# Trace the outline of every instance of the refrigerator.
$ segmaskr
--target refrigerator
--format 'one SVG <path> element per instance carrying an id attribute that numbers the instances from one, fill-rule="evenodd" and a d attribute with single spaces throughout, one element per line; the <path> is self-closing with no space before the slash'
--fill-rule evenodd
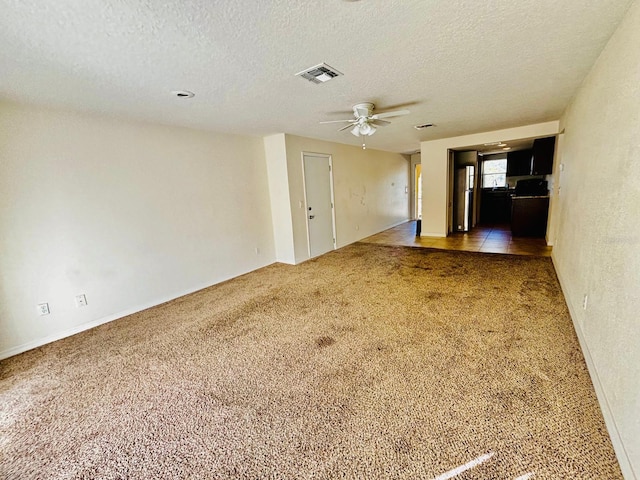
<path id="1" fill-rule="evenodd" d="M 471 229 L 472 225 L 473 197 L 474 173 L 474 166 L 456 167 L 454 179 L 454 231 L 459 232 L 467 232 Z"/>

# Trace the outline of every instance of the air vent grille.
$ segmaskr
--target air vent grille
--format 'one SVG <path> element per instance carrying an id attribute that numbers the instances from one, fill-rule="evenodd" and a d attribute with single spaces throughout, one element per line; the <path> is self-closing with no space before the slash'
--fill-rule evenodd
<path id="1" fill-rule="evenodd" d="M 423 129 L 424 129 L 435 126 L 434 125 L 429 123 L 427 124 L 415 125 L 414 128 L 418 130 Z"/>
<path id="2" fill-rule="evenodd" d="M 318 84 L 324 83 L 338 76 L 343 74 L 327 64 L 322 63 L 298 73 L 296 75 L 306 79 L 313 83 Z"/>

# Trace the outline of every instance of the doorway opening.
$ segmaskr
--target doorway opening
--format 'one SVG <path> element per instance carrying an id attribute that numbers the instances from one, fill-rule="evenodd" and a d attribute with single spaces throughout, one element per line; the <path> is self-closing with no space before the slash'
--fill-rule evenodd
<path id="1" fill-rule="evenodd" d="M 421 164 L 415 164 L 415 173 L 414 177 L 415 181 L 414 190 L 415 194 L 414 205 L 415 206 L 414 217 L 416 219 L 422 219 L 422 181 Z"/>
<path id="2" fill-rule="evenodd" d="M 453 172 L 450 171 L 452 184 L 451 213 L 451 224 L 453 232 L 469 232 L 477 224 L 477 184 L 478 152 L 474 150 L 468 151 L 454 151 L 452 156 L 453 158 L 450 163 L 453 167 Z"/>

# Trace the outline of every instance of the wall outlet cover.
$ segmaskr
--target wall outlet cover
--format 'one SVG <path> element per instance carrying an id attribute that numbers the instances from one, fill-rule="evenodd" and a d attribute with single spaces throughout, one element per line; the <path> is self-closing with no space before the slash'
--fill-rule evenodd
<path id="1" fill-rule="evenodd" d="M 87 303 L 86 296 L 83 294 L 79 295 L 78 294 L 75 298 L 76 307 L 82 307 L 87 306 Z"/>

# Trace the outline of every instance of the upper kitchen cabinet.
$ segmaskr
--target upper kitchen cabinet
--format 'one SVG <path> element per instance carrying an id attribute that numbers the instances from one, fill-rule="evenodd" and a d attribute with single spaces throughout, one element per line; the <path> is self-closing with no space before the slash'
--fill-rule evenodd
<path id="1" fill-rule="evenodd" d="M 555 144 L 555 137 L 548 137 L 534 140 L 532 151 L 533 151 L 533 157 L 531 165 L 531 175 L 542 175 L 551 174 L 553 170 L 553 164 Z"/>
<path id="2" fill-rule="evenodd" d="M 519 150 L 507 153 L 507 176 L 526 176 L 531 174 L 532 149 L 528 149 L 524 150 Z"/>

